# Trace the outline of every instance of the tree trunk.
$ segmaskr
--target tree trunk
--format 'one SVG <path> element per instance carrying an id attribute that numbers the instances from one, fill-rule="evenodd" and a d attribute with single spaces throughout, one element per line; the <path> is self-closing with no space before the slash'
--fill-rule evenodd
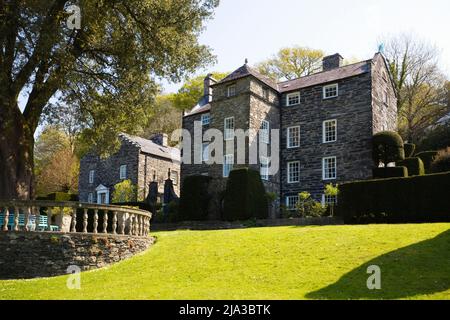
<path id="1" fill-rule="evenodd" d="M 33 130 L 30 129 L 16 104 L 14 106 L 2 104 L 0 106 L 0 199 L 10 199 L 29 200 L 34 198 L 34 161 L 33 157 L 34 141 Z"/>

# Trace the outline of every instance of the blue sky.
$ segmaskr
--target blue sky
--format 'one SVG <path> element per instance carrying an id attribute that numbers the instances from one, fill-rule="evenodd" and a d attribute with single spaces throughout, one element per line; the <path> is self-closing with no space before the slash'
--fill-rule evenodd
<path id="1" fill-rule="evenodd" d="M 324 50 L 328 55 L 338 52 L 346 58 L 370 59 L 377 50 L 379 38 L 402 32 L 412 33 L 438 47 L 441 53 L 441 67 L 450 79 L 450 0 L 430 0 L 426 1 L 406 0 L 341 0 L 337 1 L 325 0 L 222 0 L 213 19 L 207 23 L 206 28 L 200 39 L 201 43 L 211 47 L 218 60 L 217 64 L 205 70 L 199 70 L 199 74 L 214 70 L 221 71 L 232 71 L 244 63 L 245 58 L 249 58 L 249 65 L 254 64 L 271 56 L 282 47 L 298 45 Z M 174 92 L 179 88 L 180 84 L 163 83 L 166 92 Z"/>

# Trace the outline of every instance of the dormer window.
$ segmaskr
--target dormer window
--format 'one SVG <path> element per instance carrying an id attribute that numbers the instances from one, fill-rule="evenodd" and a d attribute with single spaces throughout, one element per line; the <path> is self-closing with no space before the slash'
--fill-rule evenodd
<path id="1" fill-rule="evenodd" d="M 234 84 L 227 87 L 227 97 L 231 97 L 236 95 L 236 87 Z"/>
<path id="2" fill-rule="evenodd" d="M 204 113 L 206 114 L 202 114 L 201 119 L 202 124 L 203 126 L 211 124 L 210 123 L 210 113 Z"/>
<path id="3" fill-rule="evenodd" d="M 338 96 L 338 84 L 332 84 L 323 87 L 323 99 L 328 99 L 333 98 Z"/>
<path id="4" fill-rule="evenodd" d="M 287 95 L 286 102 L 287 102 L 287 106 L 291 106 L 300 104 L 300 92 L 294 92 L 296 93 L 291 93 Z"/>

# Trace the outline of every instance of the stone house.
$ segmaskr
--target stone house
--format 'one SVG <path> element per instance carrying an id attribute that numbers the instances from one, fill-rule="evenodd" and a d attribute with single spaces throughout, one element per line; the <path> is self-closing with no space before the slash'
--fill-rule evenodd
<path id="1" fill-rule="evenodd" d="M 93 154 L 89 154 L 83 157 L 80 161 L 79 188 L 79 194 L 80 202 L 95 203 L 103 203 L 107 204 L 111 203 L 114 186 L 124 180 L 131 180 L 132 184 L 137 187 L 137 201 L 143 201 L 147 197 L 149 190 L 149 184 L 154 181 L 158 182 L 158 191 L 161 197 L 164 191 L 164 181 L 170 176 L 173 183 L 175 193 L 179 196 L 180 186 L 180 153 L 179 149 L 168 146 L 168 138 L 166 134 L 157 134 L 152 136 L 149 140 L 143 138 L 124 134 L 120 135 L 121 144 L 120 148 L 116 153 L 105 159 L 101 159 L 98 155 Z"/>
<path id="2" fill-rule="evenodd" d="M 278 202 L 293 210 L 298 198 L 298 192 L 307 191 L 317 200 L 327 203 L 337 200 L 324 196 L 325 184 L 372 178 L 372 154 L 371 139 L 373 134 L 385 130 L 397 131 L 397 120 L 396 93 L 386 59 L 381 53 L 376 53 L 372 59 L 344 66 L 343 59 L 339 54 L 323 57 L 323 71 L 296 79 L 278 83 L 264 76 L 245 64 L 220 81 L 207 76 L 204 82 L 204 96 L 194 108 L 183 117 L 183 128 L 194 134 L 194 123 L 200 124 L 203 133 L 212 128 L 224 131 L 224 140 L 236 141 L 234 135 L 227 137 L 227 133 L 238 129 L 259 131 L 257 135 L 251 134 L 246 138 L 246 162 L 250 157 L 252 143 L 265 143 L 270 151 L 272 143 L 280 144 L 278 151 L 265 157 L 258 156 L 257 163 L 236 164 L 237 152 L 235 143 L 231 147 L 225 143 L 223 149 L 223 163 L 181 164 L 181 179 L 196 173 L 212 177 L 218 192 L 224 189 L 229 172 L 233 167 L 246 166 L 260 170 L 266 189 L 279 195 Z M 183 150 L 190 150 L 193 159 L 198 153 L 207 160 L 211 155 L 208 138 L 203 140 L 201 151 L 184 141 Z M 275 158 L 279 163 L 279 170 L 272 174 L 268 174 L 268 167 Z M 273 135 L 273 129 L 278 129 L 278 136 Z"/>

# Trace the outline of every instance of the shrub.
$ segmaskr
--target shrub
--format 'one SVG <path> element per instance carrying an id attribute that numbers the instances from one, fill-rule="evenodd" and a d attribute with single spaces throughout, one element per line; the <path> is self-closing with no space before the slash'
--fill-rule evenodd
<path id="1" fill-rule="evenodd" d="M 178 219 L 181 221 L 197 221 L 206 220 L 208 217 L 208 209 L 210 198 L 208 188 L 211 178 L 206 176 L 198 175 L 186 177 L 183 181 L 179 206 L 179 210 Z"/>
<path id="2" fill-rule="evenodd" d="M 403 141 L 401 137 L 398 133 L 391 131 L 385 131 L 377 133 L 373 137 L 372 143 L 373 145 L 373 157 L 374 163 L 378 167 L 381 161 L 386 167 L 388 163 L 395 162 L 399 160 L 403 160 L 405 157 L 404 146 Z"/>
<path id="3" fill-rule="evenodd" d="M 412 157 L 414 154 L 416 147 L 416 145 L 412 143 L 405 143 L 404 146 L 405 157 L 408 158 Z"/>
<path id="4" fill-rule="evenodd" d="M 304 191 L 304 192 L 299 193 L 299 201 L 296 206 L 298 214 L 301 217 L 318 217 L 323 216 L 326 211 L 326 208 L 319 202 L 314 200 L 309 192 Z"/>
<path id="5" fill-rule="evenodd" d="M 35 198 L 38 200 L 42 200 L 59 201 L 78 201 L 78 195 L 69 193 L 61 192 L 57 192 L 49 194 L 47 196 L 43 196 Z"/>
<path id="6" fill-rule="evenodd" d="M 338 185 L 334 186 L 332 183 L 325 185 L 324 192 L 325 196 L 337 197 L 339 193 Z M 334 214 L 334 210 L 335 204 L 333 203 L 331 204 L 326 206 L 328 211 L 329 211 L 330 216 L 333 216 Z"/>
<path id="7" fill-rule="evenodd" d="M 338 202 L 338 215 L 343 217 L 345 223 L 387 223 L 447 222 L 450 221 L 450 197 L 448 197 L 448 190 L 450 190 L 450 173 L 442 173 L 428 175 L 403 178 L 395 178 L 380 180 L 361 181 L 341 184 Z"/>
<path id="8" fill-rule="evenodd" d="M 418 157 L 423 161 L 425 170 L 425 173 L 431 173 L 431 165 L 435 158 L 437 154 L 437 151 L 426 151 L 416 154 L 416 157 Z"/>
<path id="9" fill-rule="evenodd" d="M 224 211 L 223 215 L 225 220 L 229 221 L 248 220 L 253 218 L 262 219 L 268 218 L 268 201 L 263 183 L 260 176 L 259 172 L 248 168 L 244 168 L 240 169 L 231 170 L 227 183 L 224 198 Z"/>
<path id="10" fill-rule="evenodd" d="M 397 165 L 406 167 L 408 170 L 408 175 L 411 176 L 424 175 L 425 173 L 424 164 L 423 162 L 420 158 L 417 157 L 413 158 L 407 158 L 403 160 L 397 162 Z"/>
<path id="11" fill-rule="evenodd" d="M 449 147 L 444 150 L 439 151 L 431 165 L 431 172 L 435 173 L 446 172 L 450 171 L 450 147 Z"/>
<path id="12" fill-rule="evenodd" d="M 405 166 L 401 166 L 399 167 L 373 168 L 373 178 L 376 179 L 381 179 L 395 177 L 408 177 L 408 170 Z"/>
<path id="13" fill-rule="evenodd" d="M 118 203 L 131 202 L 136 200 L 137 193 L 136 192 L 136 187 L 132 184 L 131 180 L 124 180 L 114 186 L 114 190 L 112 196 L 112 202 L 114 203 Z"/>

